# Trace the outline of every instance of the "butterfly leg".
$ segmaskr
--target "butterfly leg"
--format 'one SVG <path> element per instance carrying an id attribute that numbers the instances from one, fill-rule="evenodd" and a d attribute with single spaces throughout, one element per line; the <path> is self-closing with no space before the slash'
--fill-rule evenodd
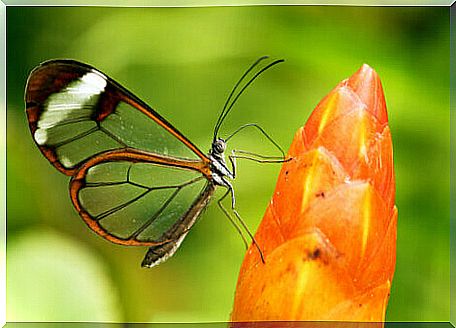
<path id="1" fill-rule="evenodd" d="M 233 219 L 226 209 L 223 205 L 222 202 L 230 192 L 229 188 L 222 197 L 217 201 L 218 205 L 227 218 L 228 218 L 237 231 L 241 237 L 245 245 L 246 249 L 248 248 L 248 243 L 239 226 Z"/>
<path id="2" fill-rule="evenodd" d="M 237 219 L 244 229 L 248 234 L 253 243 L 258 250 L 261 258 L 262 262 L 265 263 L 264 257 L 262 251 L 253 235 L 250 231 L 248 227 L 241 217 L 239 213 L 237 211 L 235 207 L 235 200 L 234 189 L 231 184 L 230 182 L 225 179 L 222 180 L 226 183 L 225 184 L 224 186 L 228 189 L 226 193 L 224 195 L 219 201 L 219 205 L 227 216 L 229 217 L 232 222 L 234 221 L 222 205 L 221 202 L 230 192 L 231 196 L 231 209 L 232 211 L 235 215 Z M 243 236 L 242 233 L 241 236 Z"/>
<path id="3" fill-rule="evenodd" d="M 235 179 L 236 175 L 236 161 L 235 150 L 232 150 L 230 155 L 228 157 L 231 164 L 233 179 Z"/>
<path id="4" fill-rule="evenodd" d="M 266 137 L 268 141 L 274 145 L 274 147 L 280 151 L 282 155 L 282 160 L 286 159 L 285 158 L 285 154 L 283 150 L 273 138 L 267 134 L 267 132 L 259 125 L 255 123 L 250 123 L 243 125 L 236 130 L 224 140 L 227 142 L 227 141 L 238 133 L 246 128 L 251 127 L 255 128 L 256 130 Z"/>
<path id="5" fill-rule="evenodd" d="M 275 156 L 266 156 L 251 152 L 242 150 L 239 150 L 233 149 L 230 156 L 229 157 L 230 161 L 232 161 L 238 158 L 241 159 L 245 159 L 257 162 L 258 163 L 282 163 L 290 161 L 293 158 L 286 158 Z"/>

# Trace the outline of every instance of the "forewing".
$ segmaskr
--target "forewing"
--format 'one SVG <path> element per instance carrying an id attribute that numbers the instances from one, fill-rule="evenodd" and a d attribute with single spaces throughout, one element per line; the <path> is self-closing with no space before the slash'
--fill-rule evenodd
<path id="1" fill-rule="evenodd" d="M 205 162 L 209 161 L 205 155 L 176 129 L 150 107 L 123 87 L 94 68 L 76 61 L 64 60 L 57 60 L 44 63 L 30 74 L 27 84 L 25 97 L 30 128 L 34 139 L 41 151 L 56 168 L 68 175 L 72 175 L 85 161 L 93 156 L 112 149 L 130 148 L 141 149 L 154 153 L 183 158 L 199 159 Z"/>
<path id="2" fill-rule="evenodd" d="M 159 245 L 177 239 L 188 231 L 201 210 L 195 211 L 195 206 L 200 206 L 200 196 L 210 182 L 203 173 L 203 161 L 181 161 L 167 162 L 167 158 L 130 149 L 125 151 L 110 151 L 94 158 L 82 166 L 81 170 L 77 172 L 71 181 L 70 190 L 72 200 L 79 213 L 86 223 L 98 234 L 115 243 L 127 245 Z M 194 216 L 190 221 L 188 215 Z"/>

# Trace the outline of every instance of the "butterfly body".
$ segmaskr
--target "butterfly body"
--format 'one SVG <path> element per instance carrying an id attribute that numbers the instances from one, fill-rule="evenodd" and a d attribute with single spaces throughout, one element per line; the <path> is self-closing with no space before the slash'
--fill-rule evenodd
<path id="1" fill-rule="evenodd" d="M 228 167 L 226 162 L 225 155 L 226 144 L 224 140 L 219 138 L 213 142 L 212 147 L 209 153 L 210 165 L 212 173 L 212 178 L 215 184 L 218 185 L 227 187 L 227 181 L 225 177 L 232 179 L 236 178 L 233 170 L 232 172 Z"/>

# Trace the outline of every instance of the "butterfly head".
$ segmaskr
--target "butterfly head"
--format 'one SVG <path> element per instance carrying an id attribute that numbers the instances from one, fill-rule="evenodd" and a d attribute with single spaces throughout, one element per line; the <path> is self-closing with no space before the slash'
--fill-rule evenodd
<path id="1" fill-rule="evenodd" d="M 217 138 L 213 141 L 211 149 L 211 154 L 217 156 L 223 156 L 224 153 L 226 149 L 226 142 L 224 139 L 220 138 Z"/>

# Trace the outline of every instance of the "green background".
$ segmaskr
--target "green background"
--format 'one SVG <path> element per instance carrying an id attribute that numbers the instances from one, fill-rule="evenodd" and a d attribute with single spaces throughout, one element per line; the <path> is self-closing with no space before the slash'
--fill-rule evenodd
<path id="1" fill-rule="evenodd" d="M 127 321 L 131 322 L 222 321 L 229 319 L 237 276 L 244 253 L 242 241 L 216 206 L 212 204 L 189 235 L 176 255 L 164 264 L 150 270 L 139 268 L 146 248 L 127 248 L 109 243 L 91 232 L 77 215 L 68 197 L 68 178 L 56 171 L 43 157 L 35 146 L 29 132 L 22 99 L 27 75 L 40 62 L 54 58 L 71 58 L 90 63 L 126 86 L 170 121 L 204 151 L 208 150 L 213 126 L 229 90 L 251 62 L 263 54 L 287 61 L 266 73 L 240 100 L 223 129 L 226 134 L 247 121 L 260 123 L 284 148 L 288 148 L 296 129 L 302 126 L 316 104 L 341 80 L 351 75 L 365 62 L 374 67 L 381 77 L 386 96 L 393 139 L 397 185 L 398 231 L 397 265 L 387 315 L 389 321 L 449 321 L 449 8 L 403 8 L 259 6 L 255 7 L 171 8 L 49 8 L 7 7 L 7 321 Z M 253 232 L 259 223 L 272 193 L 280 166 L 241 162 L 235 183 L 238 209 Z M 267 153 L 272 148 L 254 133 L 246 133 L 233 140 L 233 147 Z"/>

